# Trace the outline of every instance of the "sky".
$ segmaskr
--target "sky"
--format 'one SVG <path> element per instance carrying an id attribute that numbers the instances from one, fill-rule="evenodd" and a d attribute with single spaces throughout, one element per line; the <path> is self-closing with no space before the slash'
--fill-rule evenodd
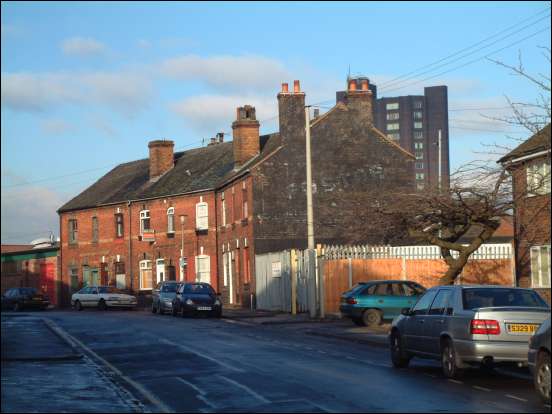
<path id="1" fill-rule="evenodd" d="M 378 96 L 422 95 L 424 86 L 448 85 L 451 170 L 482 156 L 488 145 L 516 146 L 514 139 L 529 138 L 527 131 L 488 119 L 510 114 L 506 97 L 518 102 L 535 102 L 541 91 L 488 58 L 516 65 L 520 56 L 528 73 L 550 75 L 550 64 L 543 55 L 544 48 L 550 48 L 550 2 L 222 2 L 1 2 L 1 243 L 25 243 L 50 234 L 59 235 L 59 219 L 56 210 L 120 163 L 148 157 L 147 142 L 158 138 L 175 140 L 175 151 L 202 146 L 219 131 L 229 140 L 236 106 L 255 105 L 262 133 L 277 131 L 277 93 L 282 83 L 299 79 L 308 104 L 320 104 L 322 113 L 335 103 L 335 91 L 344 90 L 347 74 L 368 76 L 378 87 Z"/>

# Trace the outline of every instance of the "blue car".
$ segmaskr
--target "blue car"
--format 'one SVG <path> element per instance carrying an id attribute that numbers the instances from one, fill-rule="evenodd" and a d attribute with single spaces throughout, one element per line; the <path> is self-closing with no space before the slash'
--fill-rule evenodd
<path id="1" fill-rule="evenodd" d="M 378 281 L 363 282 L 356 285 L 350 290 L 342 294 L 341 299 L 340 311 L 344 317 L 351 318 L 356 325 L 363 326 L 368 326 L 373 327 L 381 324 L 382 320 L 391 320 L 400 314 L 402 308 L 409 308 L 415 304 L 419 297 L 425 293 L 426 289 L 417 283 L 411 281 L 397 280 L 376 280 Z"/>

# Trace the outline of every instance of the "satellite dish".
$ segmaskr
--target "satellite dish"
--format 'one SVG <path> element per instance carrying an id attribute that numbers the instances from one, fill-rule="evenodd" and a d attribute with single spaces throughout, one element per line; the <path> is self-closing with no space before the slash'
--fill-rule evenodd
<path id="1" fill-rule="evenodd" d="M 51 247 L 52 245 L 50 238 L 39 238 L 34 240 L 29 244 L 33 245 L 33 249 L 43 248 L 47 247 Z"/>

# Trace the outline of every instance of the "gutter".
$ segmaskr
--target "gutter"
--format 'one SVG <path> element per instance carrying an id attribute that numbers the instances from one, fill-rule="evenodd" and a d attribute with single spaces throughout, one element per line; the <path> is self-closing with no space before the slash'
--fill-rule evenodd
<path id="1" fill-rule="evenodd" d="M 539 152 L 516 158 L 513 159 L 508 161 L 498 161 L 501 163 L 506 167 L 514 164 L 519 162 L 531 159 L 536 158 L 542 155 L 545 155 L 551 152 L 551 148 L 547 150 L 539 151 Z"/>

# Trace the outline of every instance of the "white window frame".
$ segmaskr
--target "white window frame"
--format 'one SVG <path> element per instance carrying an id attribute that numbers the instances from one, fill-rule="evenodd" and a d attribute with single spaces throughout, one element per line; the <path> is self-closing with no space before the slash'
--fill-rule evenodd
<path id="1" fill-rule="evenodd" d="M 414 122 L 414 129 L 423 129 L 423 122 Z"/>
<path id="2" fill-rule="evenodd" d="M 224 197 L 224 193 L 222 193 L 222 226 L 225 227 L 227 223 L 226 218 L 226 202 Z"/>
<path id="3" fill-rule="evenodd" d="M 416 180 L 424 180 L 425 178 L 425 174 L 423 173 L 416 173 Z"/>
<path id="4" fill-rule="evenodd" d="M 423 143 L 421 142 L 415 142 L 414 144 L 414 148 L 417 149 L 418 149 L 422 150 L 423 148 Z"/>
<path id="5" fill-rule="evenodd" d="M 416 160 L 422 160 L 424 159 L 423 152 L 416 152 L 415 155 Z"/>
<path id="6" fill-rule="evenodd" d="M 413 114 L 413 119 L 423 119 L 423 112 L 421 111 L 414 111 Z"/>
<path id="7" fill-rule="evenodd" d="M 139 270 L 140 286 L 140 290 L 152 290 L 153 286 L 148 287 L 144 287 L 143 280 L 143 276 L 142 272 L 145 271 L 149 271 L 150 273 L 150 283 L 153 284 L 153 282 L 151 279 L 153 273 L 152 265 L 152 261 L 150 260 L 141 260 L 139 263 Z"/>
<path id="8" fill-rule="evenodd" d="M 551 281 L 550 249 L 550 245 L 543 245 L 541 246 L 532 246 L 530 249 L 531 283 L 532 288 L 550 288 L 551 286 L 550 279 Z M 548 280 L 548 284 L 542 282 L 546 275 L 543 272 L 543 259 L 548 259 L 548 268 L 547 266 L 548 274 L 547 276 Z"/>
<path id="9" fill-rule="evenodd" d="M 386 127 L 388 131 L 396 131 L 400 130 L 400 124 L 398 123 L 388 123 Z"/>
<path id="10" fill-rule="evenodd" d="M 227 253 L 223 253 L 223 286 L 226 287 L 228 286 L 228 275 L 229 257 L 229 252 Z"/>
<path id="11" fill-rule="evenodd" d="M 387 103 L 386 105 L 386 109 L 387 111 L 392 110 L 398 110 L 399 108 L 399 102 L 394 102 L 392 103 Z"/>
<path id="12" fill-rule="evenodd" d="M 415 168 L 418 169 L 424 169 L 424 163 L 422 162 L 416 162 L 415 164 Z"/>
<path id="13" fill-rule="evenodd" d="M 167 233 L 174 233 L 175 231 L 174 215 L 175 211 L 174 207 L 171 207 L 167 209 Z"/>
<path id="14" fill-rule="evenodd" d="M 387 122 L 388 121 L 399 120 L 400 113 L 398 112 L 388 112 L 386 115 Z"/>
<path id="15" fill-rule="evenodd" d="M 196 230 L 208 230 L 208 203 L 202 201 L 198 203 L 196 205 Z"/>
<path id="16" fill-rule="evenodd" d="M 414 131 L 414 139 L 424 139 L 423 132 L 424 131 Z"/>
<path id="17" fill-rule="evenodd" d="M 528 165 L 526 170 L 527 186 L 527 197 L 550 194 L 551 190 L 550 165 L 545 159 L 541 161 L 532 163 Z"/>
<path id="18" fill-rule="evenodd" d="M 148 229 L 144 228 L 144 222 L 146 219 L 149 220 L 150 224 L 149 225 L 151 228 L 151 224 L 150 211 L 148 210 L 141 210 L 140 213 L 140 234 L 143 235 L 144 231 L 150 231 L 153 229 L 149 228 Z"/>
<path id="19" fill-rule="evenodd" d="M 195 257 L 196 273 L 196 282 L 211 283 L 210 264 L 210 256 L 206 255 L 199 255 Z M 206 263 L 206 267 L 200 270 L 200 263 Z"/>
<path id="20" fill-rule="evenodd" d="M 163 258 L 161 258 L 156 260 L 156 278 L 157 284 L 167 279 L 166 277 L 165 262 Z M 160 270 L 162 270 L 162 277 L 159 271 Z M 159 268 L 163 267 L 162 268 L 162 269 Z"/>
<path id="21" fill-rule="evenodd" d="M 388 138 L 395 141 L 399 141 L 400 139 L 400 133 L 390 133 L 386 135 L 388 136 Z"/>

